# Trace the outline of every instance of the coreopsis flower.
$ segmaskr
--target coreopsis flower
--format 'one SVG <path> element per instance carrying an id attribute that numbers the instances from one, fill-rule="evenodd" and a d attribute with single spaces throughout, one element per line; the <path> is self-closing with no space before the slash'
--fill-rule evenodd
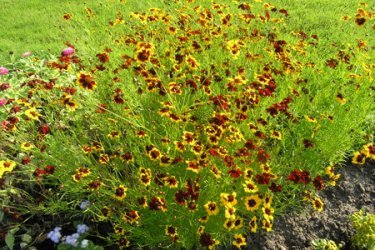
<path id="1" fill-rule="evenodd" d="M 120 156 L 120 160 L 123 162 L 128 163 L 133 162 L 134 158 L 132 154 L 129 152 L 127 152 L 125 153 Z"/>
<path id="2" fill-rule="evenodd" d="M 120 185 L 116 188 L 114 197 L 118 200 L 121 201 L 126 197 L 126 194 L 127 188 L 124 187 L 124 185 Z"/>
<path id="3" fill-rule="evenodd" d="M 251 179 L 247 179 L 243 185 L 244 189 L 245 192 L 250 193 L 256 193 L 258 192 L 258 188 L 254 181 Z"/>
<path id="4" fill-rule="evenodd" d="M 236 247 L 240 249 L 242 246 L 246 246 L 247 245 L 246 240 L 246 238 L 241 234 L 234 234 L 234 241 L 233 239 L 232 244 Z"/>
<path id="5" fill-rule="evenodd" d="M 26 151 L 30 151 L 34 146 L 31 144 L 27 142 L 25 142 L 21 143 L 21 147 L 20 145 L 21 149 L 22 149 Z"/>
<path id="6" fill-rule="evenodd" d="M 173 176 L 169 176 L 165 178 L 164 177 L 164 181 L 165 185 L 169 187 L 170 188 L 176 188 L 178 187 L 178 183 L 179 183 L 177 179 Z"/>
<path id="7" fill-rule="evenodd" d="M 131 211 L 126 212 L 122 218 L 124 218 L 122 219 L 128 223 L 132 224 L 137 223 L 140 218 L 139 213 L 138 215 L 138 211 L 134 210 L 129 210 Z"/>
<path id="8" fill-rule="evenodd" d="M 214 166 L 210 169 L 216 179 L 222 178 L 221 177 L 222 172 L 219 170 L 217 166 Z"/>
<path id="9" fill-rule="evenodd" d="M 197 69 L 200 65 L 194 57 L 190 55 L 188 55 L 185 60 L 186 64 L 192 69 Z"/>
<path id="10" fill-rule="evenodd" d="M 235 211 L 236 213 L 236 208 L 232 207 L 225 207 L 225 218 L 234 220 L 236 218 Z"/>
<path id="11" fill-rule="evenodd" d="M 159 160 L 161 156 L 161 152 L 154 146 L 150 145 L 152 146 L 147 146 L 146 149 L 148 157 L 153 161 Z"/>
<path id="12" fill-rule="evenodd" d="M 223 225 L 225 229 L 229 231 L 233 230 L 235 226 L 234 222 L 235 222 L 233 218 L 230 218 L 226 219 Z"/>
<path id="13" fill-rule="evenodd" d="M 145 186 L 149 186 L 151 183 L 151 177 L 152 177 L 151 173 L 151 169 L 140 168 L 139 180 L 141 184 Z"/>
<path id="14" fill-rule="evenodd" d="M 127 248 L 130 246 L 130 242 L 127 238 L 121 237 L 123 238 L 118 239 L 117 243 L 120 247 L 120 249 Z"/>
<path id="15" fill-rule="evenodd" d="M 234 207 L 237 203 L 236 196 L 236 192 L 231 193 L 233 194 L 223 193 L 221 193 L 220 196 L 222 204 L 225 207 Z"/>
<path id="16" fill-rule="evenodd" d="M 170 236 L 175 236 L 179 233 L 177 233 L 177 228 L 170 225 L 167 225 L 165 228 L 165 235 Z"/>
<path id="17" fill-rule="evenodd" d="M 96 82 L 94 80 L 93 76 L 92 76 L 89 74 L 83 73 L 85 72 L 80 72 L 77 76 L 77 84 L 82 88 L 86 89 L 90 91 L 93 91 L 96 87 Z"/>
<path id="18" fill-rule="evenodd" d="M 245 198 L 245 206 L 248 211 L 256 211 L 259 207 L 262 202 L 262 200 L 259 196 L 258 194 L 253 194 L 255 195 L 251 195 Z"/>
<path id="19" fill-rule="evenodd" d="M 254 217 L 250 220 L 249 224 L 250 228 L 250 232 L 255 233 L 257 232 L 258 226 L 257 222 L 258 218 L 256 216 L 252 216 Z"/>
<path id="20" fill-rule="evenodd" d="M 110 208 L 106 206 L 104 206 L 101 210 L 102 215 L 107 218 L 110 216 L 112 211 L 111 208 Z"/>
<path id="21" fill-rule="evenodd" d="M 71 95 L 64 93 L 64 94 L 61 99 L 61 101 L 62 105 L 63 105 L 70 111 L 75 111 L 77 109 L 78 105 L 73 99 Z"/>
<path id="22" fill-rule="evenodd" d="M 211 201 L 207 202 L 204 206 L 204 207 L 206 211 L 209 216 L 216 215 L 217 215 L 219 211 L 219 207 L 217 206 L 216 202 L 212 202 Z"/>
<path id="23" fill-rule="evenodd" d="M 270 221 L 266 219 L 265 219 L 263 220 L 262 221 L 262 228 L 266 230 L 268 232 L 272 231 L 272 226 L 273 226 L 271 221 Z"/>
<path id="24" fill-rule="evenodd" d="M 234 229 L 237 230 L 242 228 L 243 226 L 244 219 L 242 217 L 238 216 L 237 216 L 234 221 Z"/>
<path id="25" fill-rule="evenodd" d="M 304 116 L 306 120 L 307 121 L 311 123 L 317 123 L 317 121 L 314 117 L 306 115 Z"/>
<path id="26" fill-rule="evenodd" d="M 271 130 L 270 133 L 270 138 L 278 140 L 281 140 L 282 138 L 281 133 L 278 131 Z"/>
<path id="27" fill-rule="evenodd" d="M 107 137 L 111 139 L 119 138 L 121 136 L 121 132 L 119 131 L 111 131 L 108 135 L 107 133 Z"/>
<path id="28" fill-rule="evenodd" d="M 33 107 L 25 111 L 25 114 L 29 119 L 34 120 L 39 120 L 39 117 L 42 116 L 36 109 L 37 108 Z"/>
<path id="29" fill-rule="evenodd" d="M 242 45 L 243 43 L 238 40 L 231 40 L 226 43 L 226 48 L 231 54 L 235 59 L 238 58 L 238 57 L 240 53 L 240 48 L 244 45 Z"/>
<path id="30" fill-rule="evenodd" d="M 167 211 L 166 203 L 164 198 L 158 197 L 152 197 L 148 204 L 150 210 L 154 210 L 156 211 L 160 210 L 164 212 Z"/>
<path id="31" fill-rule="evenodd" d="M 200 238 L 199 241 L 202 246 L 205 247 L 210 250 L 216 248 L 214 247 L 220 244 L 220 242 L 219 241 L 213 238 L 212 237 L 210 234 L 204 232 L 200 234 Z"/>
<path id="32" fill-rule="evenodd" d="M 11 172 L 13 170 L 16 165 L 17 164 L 13 161 L 9 160 L 1 160 L 0 163 L 0 171 L 7 172 Z"/>
<path id="33" fill-rule="evenodd" d="M 353 158 L 352 157 L 352 162 L 353 164 L 362 165 L 365 163 L 366 159 L 366 155 L 360 152 L 355 152 Z"/>
<path id="34" fill-rule="evenodd" d="M 262 210 L 263 212 L 263 218 L 269 221 L 272 221 L 274 217 L 273 216 L 274 212 L 274 208 L 273 208 L 269 206 L 263 206 Z"/>
<path id="35" fill-rule="evenodd" d="M 324 181 L 321 176 L 318 176 L 313 180 L 313 184 L 316 190 L 320 191 L 321 190 L 324 188 Z"/>
<path id="36" fill-rule="evenodd" d="M 186 131 L 183 131 L 183 144 L 185 145 L 189 144 L 187 145 L 193 145 L 196 141 L 194 135 L 194 133 Z"/>
<path id="37" fill-rule="evenodd" d="M 110 160 L 109 156 L 106 154 L 100 154 L 99 157 L 99 163 L 102 164 L 107 164 Z"/>
<path id="38" fill-rule="evenodd" d="M 89 190 L 91 191 L 98 190 L 103 184 L 102 182 L 98 180 L 93 180 L 95 181 L 91 181 L 88 185 Z"/>
<path id="39" fill-rule="evenodd" d="M 341 105 L 342 103 L 342 105 L 346 103 L 346 100 L 341 93 L 339 93 L 336 95 L 336 99 Z"/>
<path id="40" fill-rule="evenodd" d="M 318 197 L 313 197 L 311 200 L 312 204 L 314 209 L 320 212 L 323 211 L 324 204 L 322 200 Z"/>
<path id="41" fill-rule="evenodd" d="M 196 161 L 186 161 L 187 165 L 187 169 L 196 173 L 199 173 L 201 170 L 201 168 L 198 162 Z"/>
<path id="42" fill-rule="evenodd" d="M 361 154 L 365 155 L 367 157 L 365 158 L 370 158 L 374 160 L 375 160 L 375 146 L 372 144 L 366 144 L 368 145 L 364 145 L 361 150 Z"/>

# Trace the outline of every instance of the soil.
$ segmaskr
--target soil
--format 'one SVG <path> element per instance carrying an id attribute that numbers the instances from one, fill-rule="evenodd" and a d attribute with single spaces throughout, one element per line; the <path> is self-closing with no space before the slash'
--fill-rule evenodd
<path id="1" fill-rule="evenodd" d="M 296 249 L 300 250 L 305 249 L 311 249 L 311 240 L 322 238 L 333 240 L 337 243 L 343 243 L 343 249 L 356 249 L 351 243 L 350 239 L 355 232 L 350 222 L 349 216 L 362 208 L 367 212 L 374 213 L 375 207 L 375 162 L 373 161 L 360 167 L 356 165 L 348 164 L 339 170 L 341 177 L 336 187 L 331 187 L 323 190 L 320 195 L 325 204 L 324 210 L 321 212 L 313 211 L 312 208 L 307 208 L 301 213 L 291 213 L 285 216 L 275 218 L 273 231 L 266 234 L 253 236 L 249 238 L 248 249 L 268 250 L 273 249 L 277 250 Z"/>

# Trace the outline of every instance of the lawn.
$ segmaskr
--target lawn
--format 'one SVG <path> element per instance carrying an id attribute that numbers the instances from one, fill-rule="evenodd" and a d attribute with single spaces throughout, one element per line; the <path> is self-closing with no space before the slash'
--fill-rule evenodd
<path id="1" fill-rule="evenodd" d="M 352 1 L 242 1 L 146 1 L 62 1 L 49 3 L 35 1 L 4 1 L 0 15 L 1 28 L 0 47 L 0 133 L 3 143 L 0 149 L 0 193 L 2 210 L 0 220 L 6 227 L 0 231 L 0 239 L 9 247 L 19 243 L 59 249 L 80 248 L 92 249 L 138 247 L 186 248 L 245 247 L 250 236 L 271 232 L 277 218 L 307 207 L 314 213 L 321 213 L 325 208 L 325 201 L 320 194 L 340 182 L 339 171 L 348 160 L 360 168 L 375 160 L 374 133 L 375 128 L 373 68 L 374 5 Z M 366 243 L 369 238 L 358 236 L 353 241 Z M 39 222 L 43 221 L 38 231 L 31 230 L 32 225 Z M 27 18 L 15 18 L 27 11 Z"/>

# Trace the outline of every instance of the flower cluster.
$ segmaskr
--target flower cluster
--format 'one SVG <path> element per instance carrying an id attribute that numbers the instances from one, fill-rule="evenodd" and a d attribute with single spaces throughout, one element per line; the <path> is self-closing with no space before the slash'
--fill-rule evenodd
<path id="1" fill-rule="evenodd" d="M 12 78 L 4 68 L 0 72 L 10 83 L 0 84 L 2 92 L 11 94 L 13 82 L 19 81 L 20 91 L 14 98 L 8 94 L 0 100 L 1 131 L 7 151 L 5 160 L 0 160 L 0 178 L 7 173 L 29 179 L 43 190 L 43 208 L 52 205 L 61 212 L 87 216 L 93 222 L 105 223 L 113 227 L 106 237 L 123 249 L 131 244 L 190 249 L 199 245 L 209 249 L 228 242 L 240 249 L 247 245 L 246 236 L 262 230 L 270 233 L 278 210 L 306 200 L 318 211 L 323 211 L 324 202 L 317 193 L 329 185 L 334 186 L 340 177 L 335 171 L 335 164 L 357 143 L 359 131 L 366 126 L 352 121 L 363 120 L 372 109 L 370 67 L 365 50 L 343 46 L 328 46 L 318 35 L 290 29 L 290 38 L 283 33 L 288 28 L 288 10 L 257 1 L 252 4 L 221 0 L 196 6 L 193 1 L 176 1 L 173 14 L 166 8 L 156 8 L 125 14 L 118 10 L 118 16 L 107 27 L 112 42 L 95 52 L 90 60 L 80 60 L 77 48 L 69 43 L 58 58 L 40 62 L 33 56 L 22 59 L 34 66 L 41 65 L 40 75 L 28 70 L 15 70 L 20 78 Z M 89 247 L 89 242 L 82 239 L 89 229 L 85 224 L 79 224 L 75 233 L 63 237 L 58 227 L 47 235 L 56 244 L 62 242 L 73 247 Z M 369 143 L 354 155 L 353 162 L 362 165 L 366 159 L 374 159 L 374 145 Z M 94 20 L 99 14 L 86 7 L 87 19 Z M 76 205 L 75 209 L 56 206 L 56 201 Z M 370 19 L 370 13 L 361 11 L 357 19 Z M 71 15 L 65 14 L 63 19 L 71 21 Z M 356 108 L 360 105 L 364 108 L 360 113 Z M 328 54 L 322 58 L 322 49 Z M 38 203 L 34 211 L 41 210 Z"/>

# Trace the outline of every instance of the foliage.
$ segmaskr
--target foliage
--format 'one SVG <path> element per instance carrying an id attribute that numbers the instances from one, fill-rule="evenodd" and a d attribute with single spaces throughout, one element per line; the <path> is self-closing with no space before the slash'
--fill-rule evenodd
<path id="1" fill-rule="evenodd" d="M 361 249 L 374 249 L 375 247 L 375 215 L 369 213 L 365 214 L 363 210 L 361 210 L 351 215 L 351 220 L 355 230 L 355 233 L 352 239 L 354 244 Z"/>
<path id="2" fill-rule="evenodd" d="M 312 241 L 313 249 L 316 250 L 337 250 L 341 249 L 342 245 L 341 244 L 337 245 L 334 241 L 326 239 L 317 239 Z"/>
<path id="3" fill-rule="evenodd" d="M 96 9 L 85 7 L 85 15 L 63 16 L 74 27 L 84 27 L 89 37 L 95 37 L 97 46 L 80 47 L 70 43 L 59 57 L 29 56 L 5 65 L 10 71 L 0 76 L 3 99 L 0 109 L 2 148 L 0 152 L 0 176 L 2 180 L 2 205 L 9 215 L 27 216 L 64 214 L 90 222 L 92 226 L 108 223 L 112 229 L 96 235 L 120 246 L 185 248 L 214 247 L 220 244 L 232 244 L 239 248 L 246 245 L 245 234 L 272 230 L 273 218 L 288 208 L 301 206 L 304 199 L 320 212 L 325 206 L 317 193 L 325 187 L 335 184 L 339 177 L 334 168 L 345 159 L 346 154 L 366 142 L 370 159 L 373 145 L 370 140 L 374 125 L 366 123 L 374 114 L 374 90 L 368 44 L 363 36 L 353 39 L 351 44 L 328 40 L 317 34 L 291 28 L 288 10 L 258 1 L 252 4 L 223 1 L 202 1 L 199 5 L 177 1 L 170 4 L 159 3 L 158 8 L 147 9 L 125 3 L 111 20 L 103 22 L 108 17 L 100 13 L 111 5 Z M 345 28 L 369 30 L 373 13 L 361 8 L 352 22 L 342 21 Z M 82 209 L 81 201 L 90 201 Z"/>

